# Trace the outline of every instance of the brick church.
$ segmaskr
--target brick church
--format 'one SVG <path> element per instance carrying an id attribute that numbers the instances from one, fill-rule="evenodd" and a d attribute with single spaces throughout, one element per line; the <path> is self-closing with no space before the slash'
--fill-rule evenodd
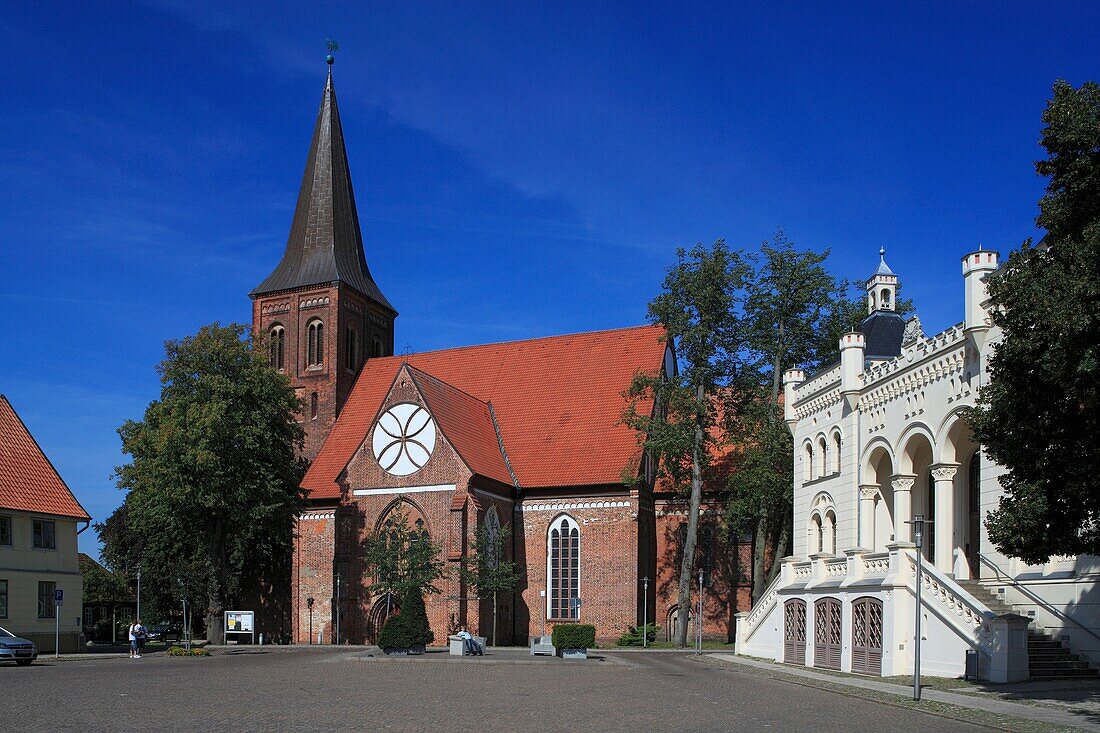
<path id="1" fill-rule="evenodd" d="M 363 539 L 400 511 L 439 546 L 450 569 L 469 553 L 476 528 L 512 527 L 506 553 L 524 572 L 515 594 L 498 597 L 497 632 L 500 643 L 522 643 L 562 622 L 593 623 L 601 640 L 613 639 L 645 616 L 661 625 L 663 638 L 676 617 L 676 585 L 686 513 L 682 500 L 644 480 L 628 487 L 622 476 L 648 474 L 636 434 L 620 423 L 625 391 L 636 373 L 674 372 L 675 353 L 660 327 L 651 325 L 394 356 L 395 307 L 386 299 L 367 266 L 330 67 L 284 255 L 270 275 L 251 292 L 254 333 L 267 343 L 273 367 L 286 374 L 302 399 L 306 457 L 312 462 L 303 480 L 309 503 L 297 522 L 293 565 L 291 634 L 296 643 L 368 643 L 374 640 L 395 600 L 369 595 L 359 548 Z M 751 543 L 723 542 L 718 535 L 721 495 L 713 491 L 705 505 L 697 564 L 704 574 L 704 635 L 732 641 L 734 613 L 749 609 Z M 437 643 L 461 624 L 488 637 L 492 609 L 449 571 L 438 594 L 425 599 Z"/>

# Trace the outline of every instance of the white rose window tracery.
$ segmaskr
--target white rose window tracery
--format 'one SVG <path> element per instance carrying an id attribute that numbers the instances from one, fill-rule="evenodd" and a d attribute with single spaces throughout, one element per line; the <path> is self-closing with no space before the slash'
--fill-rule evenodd
<path id="1" fill-rule="evenodd" d="M 425 465 L 433 452 L 436 435 L 436 428 L 430 413 L 421 406 L 411 403 L 402 403 L 392 407 L 380 416 L 376 424 L 372 444 L 374 455 L 381 468 L 392 475 L 405 476 L 416 472 Z"/>

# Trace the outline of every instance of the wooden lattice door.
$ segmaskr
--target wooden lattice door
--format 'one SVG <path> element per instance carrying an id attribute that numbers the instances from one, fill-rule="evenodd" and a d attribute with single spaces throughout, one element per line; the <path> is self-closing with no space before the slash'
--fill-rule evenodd
<path id="1" fill-rule="evenodd" d="M 880 600 L 868 597 L 855 600 L 852 606 L 852 672 L 881 675 L 882 665 L 883 621 L 883 606 Z"/>
<path id="2" fill-rule="evenodd" d="M 806 660 L 806 628 L 807 622 L 805 601 L 793 599 L 786 602 L 784 608 L 784 663 L 804 665 Z"/>
<path id="3" fill-rule="evenodd" d="M 842 642 L 842 606 L 838 600 L 831 598 L 825 598 L 815 602 L 815 635 L 814 666 L 827 669 L 839 670 L 840 666 Z"/>

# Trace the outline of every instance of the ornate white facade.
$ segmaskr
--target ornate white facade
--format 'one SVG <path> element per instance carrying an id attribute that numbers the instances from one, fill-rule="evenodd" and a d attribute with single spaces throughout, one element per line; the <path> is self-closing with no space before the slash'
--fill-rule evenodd
<path id="1" fill-rule="evenodd" d="M 894 310 L 898 279 L 883 260 L 867 284 L 869 314 L 858 331 L 843 335 L 840 362 L 808 376 L 800 370 L 788 370 L 784 380 L 785 416 L 794 438 L 794 555 L 784 559 L 781 574 L 751 611 L 738 619 L 738 652 L 815 666 L 884 675 L 904 674 L 912 670 L 916 556 L 910 523 L 917 514 L 928 520 L 923 541 L 922 666 L 928 675 L 963 675 L 969 649 L 982 677 L 996 681 L 1026 679 L 1029 673 L 1027 628 L 1042 630 L 1088 659 L 1100 660 L 1100 603 L 1097 599 L 1100 560 L 1094 557 L 1060 558 L 1038 568 L 1000 555 L 988 540 L 983 518 L 999 504 L 1001 467 L 983 457 L 960 413 L 973 405 L 987 374 L 987 361 L 1001 335 L 990 323 L 984 277 L 999 266 L 996 252 L 978 250 L 963 257 L 964 322 L 926 338 L 915 318 L 905 322 Z"/>

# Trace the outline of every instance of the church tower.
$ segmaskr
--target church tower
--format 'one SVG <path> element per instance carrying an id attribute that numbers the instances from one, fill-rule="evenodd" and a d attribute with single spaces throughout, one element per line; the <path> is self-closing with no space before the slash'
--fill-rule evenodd
<path id="1" fill-rule="evenodd" d="M 304 458 L 315 458 L 348 397 L 360 367 L 367 358 L 393 355 L 395 310 L 374 281 L 367 266 L 332 77 L 330 55 L 330 66 L 287 243 L 282 259 L 268 277 L 248 294 L 252 301 L 253 333 L 266 343 L 272 366 L 288 376 L 303 404 L 299 420 L 305 431 Z"/>

